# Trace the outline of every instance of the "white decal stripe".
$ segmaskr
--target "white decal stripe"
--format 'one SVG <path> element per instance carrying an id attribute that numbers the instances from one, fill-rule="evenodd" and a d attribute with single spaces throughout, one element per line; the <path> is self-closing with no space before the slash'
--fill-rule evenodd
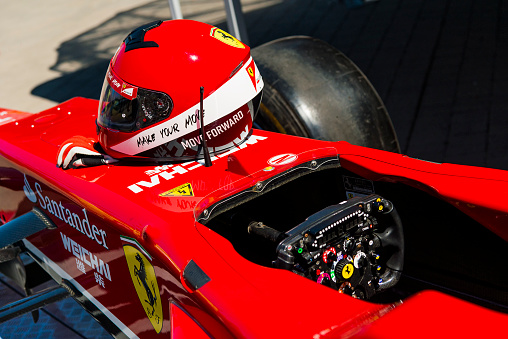
<path id="1" fill-rule="evenodd" d="M 205 124 L 215 121 L 231 113 L 245 104 L 259 93 L 263 86 L 263 82 L 261 78 L 255 89 L 246 68 L 247 69 L 252 60 L 252 56 L 241 69 L 227 82 L 213 93 L 204 99 L 203 105 L 206 113 L 205 118 Z M 198 103 L 177 116 L 158 125 L 135 134 L 134 136 L 110 148 L 123 154 L 133 155 L 137 154 L 174 140 L 191 132 L 197 130 L 199 124 L 193 124 L 185 129 L 185 121 L 189 116 L 194 114 L 199 109 L 200 103 Z M 146 143 L 138 144 L 140 138 L 152 136 L 156 139 Z M 162 138 L 163 130 L 168 129 L 172 131 L 171 135 Z M 173 129 L 176 123 L 178 126 L 178 132 Z"/>
<path id="2" fill-rule="evenodd" d="M 134 333 L 125 325 L 114 315 L 96 299 L 84 288 L 71 277 L 71 276 L 45 255 L 37 248 L 27 240 L 23 238 L 23 241 L 28 250 L 41 259 L 47 265 L 57 274 L 64 279 L 69 281 L 91 302 L 111 321 L 129 338 L 138 338 L 138 336 Z"/>
<path id="3" fill-rule="evenodd" d="M 120 236 L 120 237 L 122 241 L 130 243 L 134 245 L 146 256 L 152 261 L 152 257 L 151 256 L 136 240 L 128 237 L 122 236 Z"/>
<path id="4" fill-rule="evenodd" d="M 67 143 L 69 144 L 64 145 L 60 151 L 58 155 L 57 163 L 59 167 L 60 165 L 61 167 L 63 160 L 63 155 L 65 151 L 68 147 L 72 145 L 72 143 Z"/>

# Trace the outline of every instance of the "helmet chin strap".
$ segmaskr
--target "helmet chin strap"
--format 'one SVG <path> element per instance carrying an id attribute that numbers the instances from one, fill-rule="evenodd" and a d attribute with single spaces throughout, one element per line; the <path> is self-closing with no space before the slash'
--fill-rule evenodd
<path id="1" fill-rule="evenodd" d="M 202 85 L 200 88 L 200 130 L 203 149 L 204 155 L 205 167 L 211 167 L 212 165 L 211 159 L 206 142 L 204 127 L 204 119 L 203 98 L 204 88 Z"/>

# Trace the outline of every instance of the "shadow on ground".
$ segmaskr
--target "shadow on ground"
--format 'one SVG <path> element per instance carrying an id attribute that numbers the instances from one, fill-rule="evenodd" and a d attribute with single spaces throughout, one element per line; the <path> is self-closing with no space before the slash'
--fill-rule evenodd
<path id="1" fill-rule="evenodd" d="M 508 169 L 508 140 L 505 136 L 508 125 L 508 62 L 508 0 L 501 0 L 494 3 L 477 0 L 416 0 L 412 1 L 394 0 L 381 0 L 359 8 L 349 8 L 337 0 L 282 0 L 274 5 L 246 13 L 245 18 L 251 47 L 282 37 L 292 35 L 309 35 L 326 41 L 340 50 L 350 58 L 363 70 L 383 99 L 392 118 L 404 154 L 429 160 Z M 98 26 L 62 44 L 59 49 L 58 62 L 51 68 L 62 73 L 60 77 L 33 88 L 32 94 L 58 102 L 77 96 L 98 99 L 108 62 L 119 44 L 132 29 L 144 23 L 165 18 L 158 15 L 168 13 L 167 2 L 160 0 L 119 14 Z M 201 11 L 187 18 L 196 19 L 210 17 L 210 9 Z M 223 20 L 209 23 L 226 28 Z M 224 11 L 218 6 L 215 11 Z"/>

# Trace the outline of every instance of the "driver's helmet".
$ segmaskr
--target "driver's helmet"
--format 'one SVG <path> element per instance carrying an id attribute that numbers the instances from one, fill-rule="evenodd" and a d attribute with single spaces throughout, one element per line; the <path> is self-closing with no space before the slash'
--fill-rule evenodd
<path id="1" fill-rule="evenodd" d="M 98 111 L 97 128 L 100 144 L 107 154 L 116 158 L 134 157 L 151 158 L 164 158 L 177 161 L 203 158 L 202 136 L 204 136 L 210 155 L 217 154 L 239 145 L 248 138 L 252 130 L 252 124 L 260 103 L 263 81 L 250 54 L 250 48 L 225 31 L 204 23 L 188 20 L 154 21 L 131 32 L 121 45 L 110 62 L 103 85 Z M 203 86 L 204 133 L 200 132 L 200 90 Z"/>

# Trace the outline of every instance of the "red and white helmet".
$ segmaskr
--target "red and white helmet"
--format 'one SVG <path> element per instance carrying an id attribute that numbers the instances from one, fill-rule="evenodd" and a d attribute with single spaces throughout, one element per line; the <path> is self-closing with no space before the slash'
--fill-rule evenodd
<path id="1" fill-rule="evenodd" d="M 189 160 L 203 157 L 200 128 L 199 110 L 200 106 L 200 88 L 204 87 L 204 134 L 209 152 L 213 155 L 239 145 L 250 135 L 253 121 L 261 100 L 263 81 L 250 54 L 250 48 L 223 30 L 204 23 L 188 20 L 154 21 L 131 32 L 121 45 L 110 62 L 102 90 L 98 112 L 97 125 L 100 144 L 106 153 L 116 158 L 130 157 L 165 158 L 172 160 Z"/>

